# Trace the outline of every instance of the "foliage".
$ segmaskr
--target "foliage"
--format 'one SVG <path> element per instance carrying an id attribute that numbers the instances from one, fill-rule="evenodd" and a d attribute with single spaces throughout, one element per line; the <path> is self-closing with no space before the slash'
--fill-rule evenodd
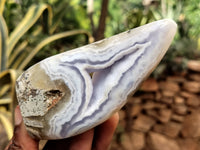
<path id="1" fill-rule="evenodd" d="M 110 0 L 109 11 L 109 17 L 107 25 L 106 36 L 110 36 L 114 34 L 119 33 L 126 30 L 140 26 L 146 24 L 155 20 L 151 11 L 142 4 L 142 1 L 138 0 L 117 0 L 119 1 L 114 0 Z"/>
<path id="2" fill-rule="evenodd" d="M 187 19 L 190 24 L 189 33 L 192 37 L 196 37 L 200 38 L 200 23 L 199 19 L 200 13 L 200 1 L 196 0 L 185 0 L 184 6 L 185 6 L 184 12 L 185 14 L 186 19 Z"/>
<path id="3" fill-rule="evenodd" d="M 13 128 L 10 120 L 11 119 L 11 115 L 13 115 L 4 108 L 5 107 L 0 107 L 0 120 L 2 124 L 5 128 L 5 129 L 7 132 L 8 139 L 11 139 L 12 137 L 13 132 Z"/>

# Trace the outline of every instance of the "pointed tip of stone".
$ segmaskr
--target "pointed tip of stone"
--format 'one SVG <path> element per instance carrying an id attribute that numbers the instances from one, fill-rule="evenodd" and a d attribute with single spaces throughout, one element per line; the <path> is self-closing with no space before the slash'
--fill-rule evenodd
<path id="1" fill-rule="evenodd" d="M 172 19 L 167 18 L 162 20 L 162 21 L 169 23 L 167 24 L 172 24 L 172 25 L 177 27 L 177 26 L 176 22 Z"/>
<path id="2" fill-rule="evenodd" d="M 170 19 L 164 19 L 159 21 L 163 22 L 163 26 L 168 26 L 166 28 L 168 29 L 169 33 L 170 33 L 174 36 L 176 32 L 177 28 L 177 24 L 174 20 Z"/>

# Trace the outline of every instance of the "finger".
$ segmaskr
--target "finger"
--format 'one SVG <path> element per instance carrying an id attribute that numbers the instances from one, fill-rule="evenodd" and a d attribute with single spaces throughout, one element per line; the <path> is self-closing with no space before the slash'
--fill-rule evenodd
<path id="1" fill-rule="evenodd" d="M 15 110 L 15 125 L 13 139 L 12 137 L 11 141 L 7 147 L 6 150 L 38 150 L 39 141 L 37 140 L 32 139 L 28 134 L 28 133 L 23 122 L 22 116 L 18 105 Z"/>
<path id="2" fill-rule="evenodd" d="M 115 113 L 113 116 L 102 124 L 96 127 L 95 130 L 94 136 L 95 138 L 93 142 L 93 150 L 107 150 L 109 147 L 112 140 L 112 138 L 116 129 L 117 125 L 119 121 L 119 117 L 118 113 Z"/>
<path id="3" fill-rule="evenodd" d="M 72 141 L 71 141 L 69 150 L 91 150 L 92 146 L 92 144 L 94 133 L 94 129 L 90 129 L 92 130 L 89 130 L 79 135 L 72 138 Z"/>
<path id="4" fill-rule="evenodd" d="M 54 140 L 48 141 L 44 148 L 42 149 L 45 150 L 91 150 L 92 143 L 94 131 L 92 128 L 91 130 L 87 131 L 86 132 L 81 134 L 67 139 L 59 140 Z"/>

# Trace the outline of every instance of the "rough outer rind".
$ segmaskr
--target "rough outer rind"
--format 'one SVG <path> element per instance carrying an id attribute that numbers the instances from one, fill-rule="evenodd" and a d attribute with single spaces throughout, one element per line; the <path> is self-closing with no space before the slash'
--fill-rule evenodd
<path id="1" fill-rule="evenodd" d="M 64 109 L 63 107 L 63 103 L 67 103 L 69 100 L 71 96 L 70 90 L 69 89 L 63 81 L 62 79 L 59 79 L 52 81 L 51 80 L 41 67 L 40 64 L 35 64 L 34 68 L 30 68 L 28 72 L 26 71 L 19 77 L 16 83 L 16 86 L 17 96 L 20 107 L 24 122 L 30 134 L 35 137 L 40 139 L 43 138 L 48 138 L 44 136 L 47 134 L 48 135 L 49 126 L 49 121 L 56 112 L 59 112 L 59 109 Z M 36 71 L 32 70 L 34 69 L 38 70 Z M 45 133 L 43 134 L 40 133 Z"/>

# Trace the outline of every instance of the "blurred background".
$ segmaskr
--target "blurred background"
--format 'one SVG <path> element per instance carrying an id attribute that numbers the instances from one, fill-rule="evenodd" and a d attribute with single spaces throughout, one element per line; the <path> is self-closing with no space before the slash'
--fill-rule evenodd
<path id="1" fill-rule="evenodd" d="M 148 23 L 157 20 L 167 18 L 173 19 L 178 25 L 177 33 L 171 46 L 161 63 L 133 97 L 130 97 L 128 102 L 120 112 L 120 122 L 110 149 L 118 150 L 200 150 L 200 114 L 199 110 L 200 104 L 200 0 L 98 0 L 100 1 L 89 0 L 0 0 L 0 149 L 4 148 L 8 141 L 12 137 L 13 127 L 13 112 L 17 102 L 15 94 L 15 81 L 22 71 L 41 60 L 50 56 L 81 46 Z"/>

